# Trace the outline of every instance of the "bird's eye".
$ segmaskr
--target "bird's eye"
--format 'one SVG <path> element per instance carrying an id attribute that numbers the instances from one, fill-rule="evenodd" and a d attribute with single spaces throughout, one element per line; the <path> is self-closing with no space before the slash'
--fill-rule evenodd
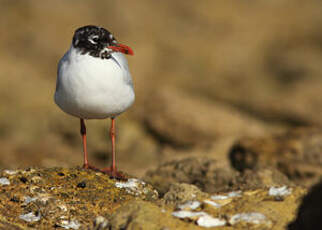
<path id="1" fill-rule="evenodd" d="M 99 40 L 99 37 L 97 36 L 92 36 L 88 38 L 88 41 L 92 43 L 93 44 L 97 44 Z"/>

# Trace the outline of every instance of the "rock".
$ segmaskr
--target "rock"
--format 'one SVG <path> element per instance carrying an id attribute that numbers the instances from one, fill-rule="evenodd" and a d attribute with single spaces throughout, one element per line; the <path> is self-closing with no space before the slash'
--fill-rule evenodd
<path id="1" fill-rule="evenodd" d="M 255 170 L 246 170 L 238 176 L 237 175 L 236 181 L 233 185 L 232 187 L 236 189 L 240 189 L 243 190 L 248 189 L 265 188 L 273 186 L 280 186 L 284 185 L 293 186 L 294 184 L 282 173 L 276 169 L 275 168 L 271 168 L 263 167 L 263 168 Z"/>
<path id="2" fill-rule="evenodd" d="M 224 229 L 283 229 L 288 222 L 294 218 L 296 209 L 299 204 L 301 197 L 305 194 L 306 190 L 302 188 L 294 187 L 288 188 L 291 192 L 286 195 L 283 200 L 273 199 L 269 193 L 269 189 L 261 189 L 249 190 L 242 192 L 227 193 L 225 194 L 221 193 L 211 196 L 206 199 L 203 198 L 197 202 L 204 203 L 196 209 L 186 210 L 178 209 L 171 213 L 175 217 L 183 221 L 193 223 L 202 227 L 210 226 L 214 227 L 220 226 Z M 214 202 L 217 205 L 213 205 Z"/>
<path id="3" fill-rule="evenodd" d="M 230 190 L 226 192 L 212 193 L 201 192 L 199 188 L 193 185 L 181 183 L 172 184 L 169 191 L 160 199 L 153 187 L 143 181 L 133 178 L 123 181 L 114 180 L 101 173 L 79 168 L 68 169 L 64 168 L 36 169 L 31 168 L 24 170 L 16 170 L 15 173 L 0 172 L 0 178 L 6 178 L 10 182 L 0 186 L 1 190 L 0 197 L 0 229 L 54 229 L 58 228 L 71 229 L 91 229 L 96 230 L 131 229 L 165 230 L 170 229 L 194 229 L 199 230 L 210 227 L 221 227 L 221 229 L 281 229 L 294 218 L 296 209 L 306 190 L 299 187 L 290 187 L 286 185 L 275 187 L 256 189 L 246 189 L 242 191 Z"/>
<path id="4" fill-rule="evenodd" d="M 221 137 L 226 136 L 256 135 L 264 133 L 264 126 L 261 122 L 251 118 L 231 107 L 220 103 L 215 104 L 211 102 L 196 96 L 188 95 L 175 88 L 164 87 L 156 91 L 154 90 L 147 99 L 141 117 L 144 123 L 153 135 L 158 138 L 161 143 L 167 143 L 178 147 L 200 145 L 207 143 L 212 142 Z"/>
<path id="5" fill-rule="evenodd" d="M 223 167 L 215 160 L 206 158 L 200 159 L 196 157 L 194 158 L 189 158 L 168 162 L 159 166 L 157 169 L 148 171 L 147 175 L 143 179 L 152 184 L 159 192 L 162 197 L 170 188 L 171 184 L 178 183 L 183 183 L 192 184 L 196 186 L 204 192 L 212 193 L 217 192 L 263 188 L 270 186 L 291 185 L 293 184 L 288 180 L 286 176 L 274 168 L 265 168 L 257 170 L 246 170 L 245 172 L 241 173 L 227 167 Z"/>
<path id="6" fill-rule="evenodd" d="M 171 184 L 176 183 L 186 183 L 195 185 L 203 191 L 207 192 L 224 191 L 238 173 L 228 168 L 221 168 L 219 163 L 217 161 L 210 159 L 205 159 L 207 158 L 200 159 L 196 157 L 192 157 L 180 160 L 176 160 L 162 164 L 157 169 L 148 171 L 144 179 L 150 183 L 159 191 L 160 195 L 164 195 L 169 189 Z"/>
<path id="7" fill-rule="evenodd" d="M 130 179 L 127 181 L 116 181 L 101 173 L 79 168 L 68 169 L 64 168 L 36 169 L 31 168 L 26 170 L 17 170 L 16 173 L 9 174 L 5 171 L 0 172 L 0 177 L 6 178 L 6 184 L 1 186 L 0 201 L 0 219 L 5 220 L 17 229 L 29 227 L 37 229 L 49 229 L 59 227 L 67 229 L 86 229 L 92 227 L 95 219 L 95 229 L 101 229 L 108 225 L 98 218 L 98 213 L 102 216 L 109 216 L 118 208 L 128 201 L 136 199 L 153 201 L 158 199 L 158 194 L 151 186 L 140 180 L 136 179 Z"/>
<path id="8" fill-rule="evenodd" d="M 320 182 L 312 187 L 309 192 L 303 199 L 298 211 L 296 219 L 291 223 L 289 224 L 288 229 L 291 230 L 299 230 L 303 229 L 308 230 L 313 230 L 317 229 L 318 226 L 322 226 L 322 199 L 321 195 L 322 193 L 322 181 L 320 181 Z"/>
<path id="9" fill-rule="evenodd" d="M 94 225 L 93 230 L 108 230 L 109 228 L 108 224 L 109 224 L 108 220 L 105 218 L 101 216 L 100 216 L 96 217 L 96 218 L 94 222 Z"/>
<path id="10" fill-rule="evenodd" d="M 208 196 L 207 194 L 200 191 L 196 186 L 189 184 L 183 184 L 176 183 L 171 185 L 169 190 L 164 196 L 165 203 L 170 204 L 170 203 L 175 204 L 180 204 L 188 201 L 199 200 Z"/>
<path id="11" fill-rule="evenodd" d="M 242 172 L 246 169 L 257 169 L 268 166 L 277 168 L 286 175 L 294 182 L 304 185 L 310 185 L 317 182 L 322 175 L 322 130 L 317 128 L 297 128 L 282 134 L 264 138 L 244 138 L 234 144 L 230 151 L 230 158 L 232 166 L 236 169 Z"/>
<path id="12" fill-rule="evenodd" d="M 110 221 L 110 225 L 112 230 L 125 229 L 131 229 L 152 230 L 183 229 L 200 229 L 191 224 L 189 224 L 172 217 L 170 212 L 157 206 L 157 205 L 142 201 L 131 201 L 126 204 L 120 208 L 111 216 Z"/>

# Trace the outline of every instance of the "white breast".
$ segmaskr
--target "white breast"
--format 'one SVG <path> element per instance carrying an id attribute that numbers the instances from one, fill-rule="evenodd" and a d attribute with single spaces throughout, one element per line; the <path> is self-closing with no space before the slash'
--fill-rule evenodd
<path id="1" fill-rule="evenodd" d="M 87 54 L 82 55 L 72 47 L 70 49 L 59 62 L 55 99 L 56 104 L 64 111 L 69 114 L 86 119 L 97 119 L 115 116 L 123 112 L 133 104 L 135 98 L 132 81 L 127 62 L 123 54 L 119 53 L 113 53 L 111 59 L 102 59 L 93 57 Z"/>

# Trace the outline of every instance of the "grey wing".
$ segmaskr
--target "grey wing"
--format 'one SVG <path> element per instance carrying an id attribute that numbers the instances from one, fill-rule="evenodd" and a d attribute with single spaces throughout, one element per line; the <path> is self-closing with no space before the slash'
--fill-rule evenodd
<path id="1" fill-rule="evenodd" d="M 69 53 L 65 53 L 65 54 L 60 60 L 58 64 L 57 71 L 56 89 L 56 93 L 59 89 L 60 87 L 60 78 L 61 74 L 60 71 L 62 70 L 62 66 L 64 65 L 67 60 L 67 54 Z"/>

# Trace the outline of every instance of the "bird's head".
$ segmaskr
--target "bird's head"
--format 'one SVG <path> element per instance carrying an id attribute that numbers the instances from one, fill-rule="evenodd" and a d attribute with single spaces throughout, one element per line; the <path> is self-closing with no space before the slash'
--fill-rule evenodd
<path id="1" fill-rule="evenodd" d="M 76 30 L 74 34 L 72 43 L 73 47 L 81 51 L 82 54 L 88 54 L 94 57 L 106 58 L 106 59 L 110 58 L 110 54 L 114 52 L 119 52 L 130 55 L 133 55 L 133 50 L 128 46 L 118 43 L 115 37 L 107 30 L 101 27 L 90 25 L 81 27 Z"/>

